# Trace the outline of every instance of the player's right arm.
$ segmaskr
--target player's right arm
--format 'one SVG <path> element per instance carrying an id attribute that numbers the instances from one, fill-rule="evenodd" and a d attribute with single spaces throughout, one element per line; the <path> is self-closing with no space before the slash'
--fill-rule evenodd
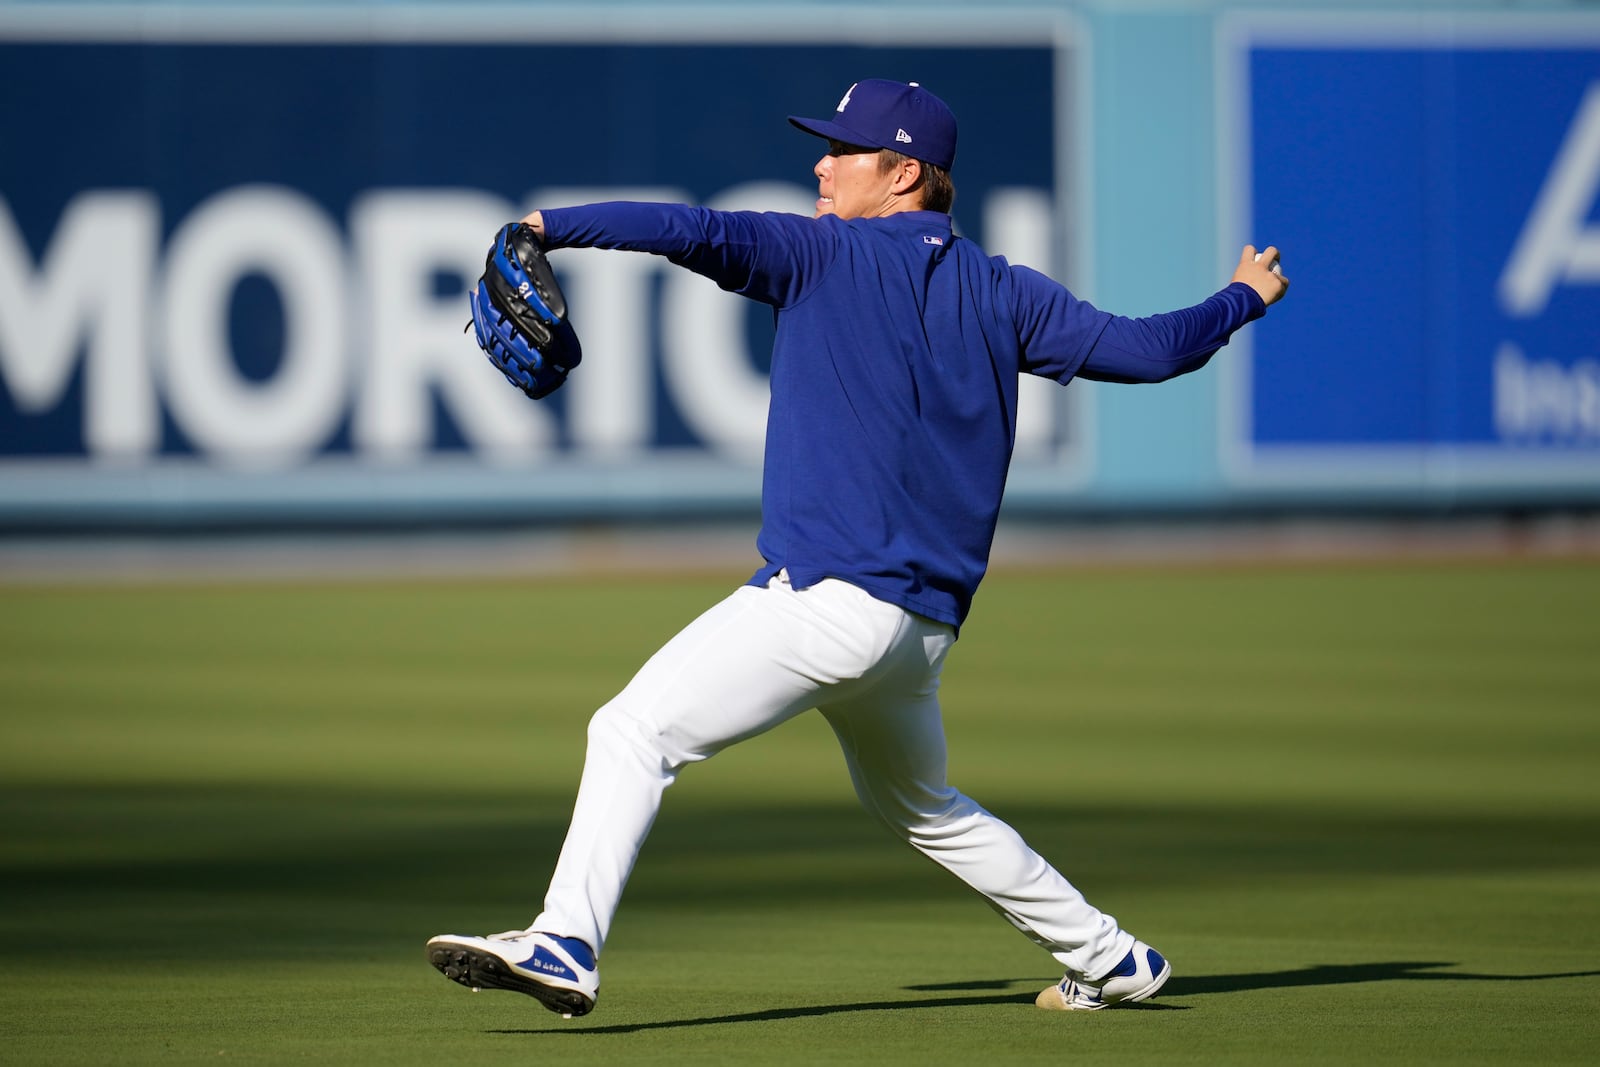
<path id="1" fill-rule="evenodd" d="M 831 265 L 838 246 L 831 229 L 803 216 L 775 213 L 718 211 L 678 204 L 612 202 L 534 211 L 525 218 L 548 248 L 593 247 L 653 253 L 711 279 L 724 289 L 779 307 L 789 306 L 805 296 Z"/>
<path id="2" fill-rule="evenodd" d="M 1073 377 L 1123 384 L 1161 382 L 1202 368 L 1240 327 L 1264 314 L 1267 302 L 1250 279 L 1237 279 L 1199 305 L 1139 318 L 1120 317 L 1095 308 L 1052 280 L 1025 267 L 1011 267 L 1010 272 L 1012 307 L 1022 347 L 1024 371 L 1065 383 Z M 1268 273 L 1252 262 L 1254 270 Z"/>

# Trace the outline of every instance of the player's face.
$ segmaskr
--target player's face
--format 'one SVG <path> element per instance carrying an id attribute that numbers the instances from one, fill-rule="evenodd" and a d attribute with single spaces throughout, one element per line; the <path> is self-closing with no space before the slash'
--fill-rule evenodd
<path id="1" fill-rule="evenodd" d="M 816 204 L 816 217 L 832 214 L 844 219 L 875 217 L 884 213 L 894 199 L 890 189 L 894 179 L 894 171 L 884 173 L 881 168 L 879 150 L 829 140 L 829 152 L 819 160 L 813 171 L 819 182 L 819 198 Z"/>

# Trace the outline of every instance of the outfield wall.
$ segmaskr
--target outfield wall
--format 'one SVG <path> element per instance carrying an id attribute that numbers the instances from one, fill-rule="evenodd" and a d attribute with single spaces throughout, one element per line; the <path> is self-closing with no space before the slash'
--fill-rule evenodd
<path id="1" fill-rule="evenodd" d="M 1593 507 L 1600 499 L 1600 9 L 1593 5 L 881 4 L 0 4 L 0 528 L 503 521 L 722 516 L 755 511 L 771 316 L 653 258 L 569 250 L 556 258 L 587 348 L 585 366 L 548 402 L 529 403 L 488 368 L 465 333 L 465 290 L 498 223 L 536 205 L 635 197 L 809 212 L 817 143 L 787 127 L 786 113 L 824 113 L 859 76 L 921 80 L 949 100 L 962 120 L 956 225 L 992 251 L 1046 270 L 1104 308 L 1136 315 L 1196 302 L 1221 284 L 1245 241 L 1281 244 L 1294 294 L 1201 372 L 1156 388 L 1031 383 L 1007 506 L 1015 514 Z"/>

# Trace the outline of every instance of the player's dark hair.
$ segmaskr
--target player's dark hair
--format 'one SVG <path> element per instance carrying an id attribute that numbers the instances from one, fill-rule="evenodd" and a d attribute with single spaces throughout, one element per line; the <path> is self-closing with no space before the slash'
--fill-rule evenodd
<path id="1" fill-rule="evenodd" d="M 950 213 L 956 193 L 948 171 L 935 165 L 919 160 L 923 191 L 923 210 Z M 880 172 L 886 173 L 911 157 L 890 149 L 881 149 L 880 154 Z"/>

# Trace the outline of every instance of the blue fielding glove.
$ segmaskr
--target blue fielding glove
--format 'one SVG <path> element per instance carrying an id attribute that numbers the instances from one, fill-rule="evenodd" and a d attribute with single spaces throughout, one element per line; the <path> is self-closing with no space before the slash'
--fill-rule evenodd
<path id="1" fill-rule="evenodd" d="M 487 257 L 484 273 L 468 296 L 477 343 L 509 381 L 535 400 L 546 396 L 564 384 L 570 371 L 582 361 L 581 345 L 567 318 L 566 302 L 536 235 L 528 225 L 516 222 L 501 228 Z"/>

